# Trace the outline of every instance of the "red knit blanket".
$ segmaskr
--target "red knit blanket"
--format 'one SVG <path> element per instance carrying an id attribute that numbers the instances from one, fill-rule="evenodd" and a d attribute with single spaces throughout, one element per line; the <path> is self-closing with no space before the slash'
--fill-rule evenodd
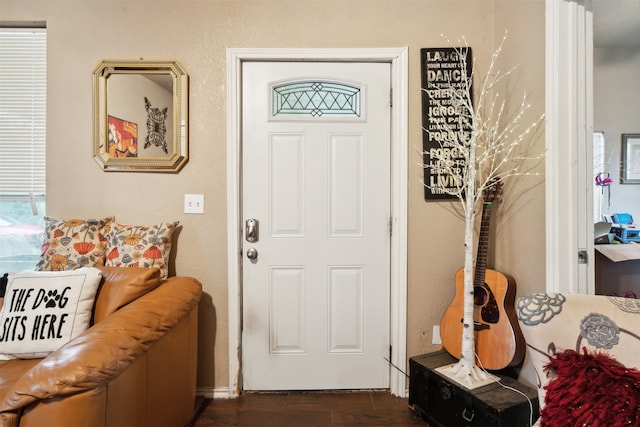
<path id="1" fill-rule="evenodd" d="M 555 377 L 546 387 L 545 405 L 541 413 L 541 427 L 571 427 L 576 426 L 595 427 L 640 426 L 640 371 L 633 368 L 627 368 L 605 353 L 589 354 L 585 347 L 582 354 L 570 349 L 553 356 L 545 367 L 548 376 L 552 373 Z"/>

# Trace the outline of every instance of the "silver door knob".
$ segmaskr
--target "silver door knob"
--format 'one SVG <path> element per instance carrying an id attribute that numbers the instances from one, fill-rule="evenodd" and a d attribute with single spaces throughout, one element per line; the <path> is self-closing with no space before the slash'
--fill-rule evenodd
<path id="1" fill-rule="evenodd" d="M 253 260 L 257 259 L 258 255 L 258 251 L 254 248 L 249 248 L 246 253 L 247 257 L 251 260 Z"/>

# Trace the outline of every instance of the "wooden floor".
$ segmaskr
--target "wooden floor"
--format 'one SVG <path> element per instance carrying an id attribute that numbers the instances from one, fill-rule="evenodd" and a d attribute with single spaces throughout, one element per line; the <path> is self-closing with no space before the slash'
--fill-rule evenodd
<path id="1" fill-rule="evenodd" d="M 395 397 L 384 391 L 367 391 L 365 392 L 325 392 L 281 393 L 248 393 L 234 399 L 219 399 L 204 401 L 193 425 L 201 427 L 364 427 L 400 427 L 413 426 L 428 427 L 424 421 L 417 417 L 409 410 L 407 399 Z"/>

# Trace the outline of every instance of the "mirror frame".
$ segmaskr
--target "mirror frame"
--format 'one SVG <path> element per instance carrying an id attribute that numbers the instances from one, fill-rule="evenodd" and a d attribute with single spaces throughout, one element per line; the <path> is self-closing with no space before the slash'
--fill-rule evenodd
<path id="1" fill-rule="evenodd" d="M 94 158 L 104 171 L 155 172 L 177 172 L 188 162 L 188 75 L 182 66 L 176 61 L 159 61 L 103 60 L 98 64 L 93 73 L 94 107 Z M 171 135 L 166 135 L 167 141 L 167 156 L 161 157 L 130 157 L 114 158 L 109 154 L 107 141 L 108 135 L 108 80 L 113 75 L 167 75 L 172 78 L 173 88 L 173 116 L 166 119 L 172 121 L 173 131 Z M 140 124 L 142 128 L 146 124 Z"/>

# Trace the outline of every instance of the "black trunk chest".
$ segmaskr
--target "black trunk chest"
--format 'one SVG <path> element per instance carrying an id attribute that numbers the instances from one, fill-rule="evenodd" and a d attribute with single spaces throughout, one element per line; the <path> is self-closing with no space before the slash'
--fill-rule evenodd
<path id="1" fill-rule="evenodd" d="M 418 415 L 427 421 L 431 427 L 527 427 L 538 418 L 538 399 L 536 390 L 526 386 L 512 378 L 491 372 L 501 379 L 501 384 L 520 391 L 520 393 L 506 388 L 497 383 L 491 384 L 470 390 L 457 384 L 434 369 L 457 361 L 445 351 L 440 351 L 410 358 L 410 373 L 409 406 Z"/>

